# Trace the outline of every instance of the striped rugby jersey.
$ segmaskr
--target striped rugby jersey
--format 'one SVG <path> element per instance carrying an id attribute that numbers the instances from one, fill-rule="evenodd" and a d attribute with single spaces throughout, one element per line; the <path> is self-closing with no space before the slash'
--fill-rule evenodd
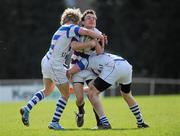
<path id="1" fill-rule="evenodd" d="M 78 39 L 79 41 L 79 36 L 80 36 L 79 32 L 80 28 L 78 25 L 70 24 L 68 24 L 63 25 L 57 30 L 53 36 L 51 41 L 51 45 L 48 52 L 46 54 L 47 59 L 51 60 L 52 63 L 59 64 L 59 62 L 60 62 L 64 63 L 67 55 L 70 51 L 71 50 L 70 46 L 71 42 L 73 39 L 74 38 Z"/>

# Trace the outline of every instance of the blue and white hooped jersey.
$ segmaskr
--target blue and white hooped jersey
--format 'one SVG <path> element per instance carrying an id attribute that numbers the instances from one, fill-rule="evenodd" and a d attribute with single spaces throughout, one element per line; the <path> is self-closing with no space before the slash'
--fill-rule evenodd
<path id="1" fill-rule="evenodd" d="M 70 45 L 73 39 L 74 38 L 79 39 L 80 35 L 79 33 L 80 27 L 77 25 L 72 24 L 68 25 L 64 24 L 66 25 L 63 25 L 57 30 L 53 36 L 51 41 L 51 45 L 49 49 L 49 50 L 46 55 L 47 59 L 51 60 L 51 62 L 55 63 L 59 63 L 61 60 L 61 62 L 65 62 L 65 58 L 70 51 L 71 49 Z"/>

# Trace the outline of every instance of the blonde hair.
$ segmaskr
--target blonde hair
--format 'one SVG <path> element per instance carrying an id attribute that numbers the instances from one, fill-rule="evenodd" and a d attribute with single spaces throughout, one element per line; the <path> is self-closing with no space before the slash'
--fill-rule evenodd
<path id="1" fill-rule="evenodd" d="M 80 9 L 78 8 L 68 8 L 66 9 L 65 9 L 61 17 L 61 20 L 60 24 L 62 25 L 66 23 L 71 21 L 72 23 L 77 24 L 78 24 L 80 20 L 82 15 Z"/>

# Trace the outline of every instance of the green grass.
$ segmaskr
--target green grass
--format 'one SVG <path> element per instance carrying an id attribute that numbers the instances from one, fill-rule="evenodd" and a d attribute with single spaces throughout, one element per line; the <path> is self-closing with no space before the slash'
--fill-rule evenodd
<path id="1" fill-rule="evenodd" d="M 145 120 L 150 126 L 150 128 L 144 129 L 136 129 L 136 121 L 134 117 L 121 97 L 109 98 L 103 98 L 102 100 L 106 113 L 106 114 L 110 121 L 113 128 L 112 130 L 91 130 L 90 128 L 95 127 L 95 120 L 90 103 L 86 99 L 85 110 L 86 110 L 84 127 L 80 128 L 76 128 L 74 111 L 76 111 L 75 100 L 70 100 L 62 116 L 61 123 L 66 129 L 65 131 L 57 131 L 49 130 L 47 127 L 52 117 L 55 107 L 55 101 L 45 101 L 38 104 L 32 111 L 30 115 L 30 127 L 26 127 L 22 125 L 20 116 L 19 112 L 19 108 L 25 104 L 25 102 L 17 103 L 0 103 L 0 135 L 3 136 L 61 136 L 59 135 L 66 136 L 120 136 L 180 136 L 180 95 L 169 95 L 165 96 L 137 96 L 135 97 L 138 102 L 142 112 Z"/>

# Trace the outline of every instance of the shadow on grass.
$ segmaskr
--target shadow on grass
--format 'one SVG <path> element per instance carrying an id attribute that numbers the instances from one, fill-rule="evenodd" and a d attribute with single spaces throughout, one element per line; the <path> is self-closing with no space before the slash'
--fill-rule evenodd
<path id="1" fill-rule="evenodd" d="M 140 128 L 119 128 L 105 129 L 100 129 L 86 128 L 66 128 L 63 130 L 59 130 L 62 131 L 108 131 L 109 130 L 114 131 L 118 131 L 131 130 L 137 130 Z"/>

